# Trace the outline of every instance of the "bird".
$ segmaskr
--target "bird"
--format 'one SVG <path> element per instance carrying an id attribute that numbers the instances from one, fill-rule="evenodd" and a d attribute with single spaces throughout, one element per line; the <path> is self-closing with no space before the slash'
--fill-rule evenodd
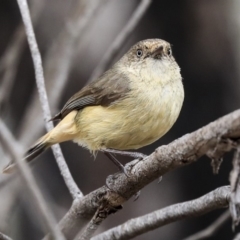
<path id="1" fill-rule="evenodd" d="M 156 141 L 164 135 L 173 125 L 176 121 L 180 113 L 184 99 L 184 91 L 180 69 L 172 53 L 171 45 L 167 41 L 160 39 L 147 39 L 139 42 L 132 46 L 126 54 L 108 70 L 95 80 L 85 86 L 68 100 L 59 113 L 54 116 L 51 120 L 60 122 L 56 126 L 37 141 L 26 153 L 23 160 L 29 163 L 47 149 L 55 144 L 71 140 L 86 148 L 94 155 L 99 151 L 104 152 L 120 169 L 124 171 L 124 166 L 115 158 L 114 154 L 121 154 L 141 159 L 146 155 L 133 151 L 150 144 Z M 3 172 L 8 173 L 14 169 L 14 164 L 10 164 L 3 169 Z"/>

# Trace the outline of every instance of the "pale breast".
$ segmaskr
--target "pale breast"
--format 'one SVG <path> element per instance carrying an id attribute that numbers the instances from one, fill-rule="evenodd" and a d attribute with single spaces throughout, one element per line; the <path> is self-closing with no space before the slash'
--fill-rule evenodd
<path id="1" fill-rule="evenodd" d="M 141 95 L 139 92 L 136 95 L 135 102 L 137 98 L 139 102 L 132 112 L 132 116 L 133 118 L 131 131 L 135 137 L 129 140 L 129 148 L 139 148 L 149 144 L 155 141 L 161 137 L 172 127 L 179 115 L 182 105 L 184 96 L 183 87 L 181 81 L 177 81 L 166 84 L 162 87 L 158 88 L 155 86 L 148 86 L 147 90 Z"/>
<path id="2" fill-rule="evenodd" d="M 75 141 L 93 151 L 103 148 L 110 148 L 122 150 L 135 149 L 145 146 L 155 141 L 161 137 L 172 127 L 178 116 L 182 106 L 184 96 L 181 78 L 176 81 L 168 82 L 163 85 L 159 85 L 153 82 L 140 82 L 135 89 L 134 86 L 127 97 L 109 107 L 97 106 L 87 107 L 79 113 L 78 120 L 79 133 L 76 137 Z"/>

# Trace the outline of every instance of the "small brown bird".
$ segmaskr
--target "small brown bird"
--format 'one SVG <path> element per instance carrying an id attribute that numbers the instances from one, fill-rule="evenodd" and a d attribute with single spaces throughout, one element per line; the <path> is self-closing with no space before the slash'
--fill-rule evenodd
<path id="1" fill-rule="evenodd" d="M 138 158 L 144 156 L 139 153 L 124 151 L 123 150 L 137 149 L 150 144 L 162 137 L 172 126 L 178 117 L 181 109 L 184 98 L 184 93 L 180 69 L 173 56 L 170 44 L 164 40 L 158 39 L 148 39 L 137 43 L 110 69 L 100 77 L 83 88 L 69 99 L 63 108 L 52 120 L 61 120 L 56 127 L 41 138 L 27 151 L 24 160 L 31 161 L 45 150 L 54 144 L 71 140 L 88 149 L 93 153 L 97 151 L 104 151 L 120 168 L 124 167 L 114 158 L 113 153 L 128 155 Z M 2 171 L 10 172 L 14 165 L 9 165 Z"/>

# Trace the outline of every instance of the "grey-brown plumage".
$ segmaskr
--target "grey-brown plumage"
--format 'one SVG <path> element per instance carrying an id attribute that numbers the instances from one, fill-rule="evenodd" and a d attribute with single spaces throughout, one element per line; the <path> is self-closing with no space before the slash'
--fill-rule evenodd
<path id="1" fill-rule="evenodd" d="M 88 106 L 94 106 L 99 105 L 107 107 L 116 101 L 121 99 L 128 93 L 129 89 L 129 80 L 126 74 L 112 70 L 109 70 L 103 74 L 100 78 L 94 81 L 82 89 L 71 97 L 64 106 L 63 109 L 51 120 L 60 120 L 64 118 L 68 113 L 74 110 L 80 110 Z"/>
<path id="2" fill-rule="evenodd" d="M 86 86 L 71 97 L 60 112 L 52 120 L 61 120 L 56 127 L 37 141 L 37 143 L 30 148 L 25 157 L 25 160 L 30 161 L 47 148 L 56 143 L 72 140 L 82 146 L 87 148 L 93 153 L 98 150 L 105 151 L 109 149 L 123 150 L 136 149 L 150 144 L 158 139 L 166 133 L 172 126 L 176 120 L 180 112 L 184 98 L 184 94 L 180 69 L 173 56 L 170 44 L 163 40 L 159 39 L 148 39 L 137 43 L 110 69 L 99 78 Z M 4 169 L 6 173 L 11 170 L 12 165 Z"/>

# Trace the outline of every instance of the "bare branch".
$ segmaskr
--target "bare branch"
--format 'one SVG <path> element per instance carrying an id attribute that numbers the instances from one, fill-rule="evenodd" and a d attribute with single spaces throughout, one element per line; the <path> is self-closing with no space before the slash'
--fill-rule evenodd
<path id="1" fill-rule="evenodd" d="M 109 66 L 115 57 L 119 50 L 123 45 L 131 34 L 141 19 L 144 15 L 150 5 L 152 1 L 150 0 L 142 0 L 141 2 L 133 14 L 128 22 L 122 30 L 108 49 L 98 65 L 93 72 L 88 81 L 89 82 L 93 80 L 98 78 Z"/>
<path id="2" fill-rule="evenodd" d="M 11 240 L 13 239 L 9 237 L 2 233 L 0 233 L 0 240 Z"/>
<path id="3" fill-rule="evenodd" d="M 227 210 L 218 218 L 210 225 L 205 229 L 198 232 L 184 239 L 185 240 L 199 240 L 208 238 L 212 236 L 221 228 L 223 224 L 225 224 L 227 220 L 229 220 L 231 216 L 229 210 Z"/>
<path id="4" fill-rule="evenodd" d="M 240 220 L 240 146 L 238 146 L 236 151 L 234 155 L 233 162 L 233 169 L 231 172 L 230 177 L 230 181 L 232 190 L 231 199 L 230 211 L 232 216 L 233 222 L 233 228 L 239 224 Z"/>
<path id="5" fill-rule="evenodd" d="M 22 152 L 20 147 L 15 140 L 1 119 L 0 120 L 0 139 L 3 145 L 8 152 L 12 158 L 16 163 L 18 167 L 22 177 L 26 185 L 33 196 L 37 206 L 40 210 L 47 226 L 49 230 L 53 235 L 56 239 L 65 239 L 64 237 L 57 226 L 56 221 L 53 216 L 44 199 L 28 166 L 25 162 L 21 160 L 20 156 L 22 156 Z"/>
<path id="6" fill-rule="evenodd" d="M 71 12 L 63 30 L 53 42 L 53 44 L 48 50 L 44 64 L 47 88 L 49 91 L 49 102 L 53 111 L 56 111 L 58 105 L 67 81 L 69 72 L 72 65 L 72 61 L 78 41 L 83 38 L 86 31 L 90 23 L 94 20 L 94 16 L 103 8 L 108 0 L 101 0 L 97 1 L 93 0 L 78 0 Z M 30 104 L 28 110 L 23 118 L 23 124 L 20 128 L 20 141 L 30 144 L 37 139 L 42 131 L 43 125 L 40 118 L 36 118 L 39 113 L 39 102 L 37 92 L 35 92 L 33 99 Z M 31 130 L 31 135 L 28 133 L 29 127 Z"/>
<path id="7" fill-rule="evenodd" d="M 18 62 L 20 58 L 22 50 L 23 50 L 24 37 L 24 31 L 23 26 L 20 26 L 16 31 L 14 35 L 14 40 L 7 49 L 4 55 L 1 60 L 0 66 L 4 72 L 2 79 L 2 81 L 0 91 L 0 108 L 3 103 L 7 101 L 7 98 L 12 88 L 16 73 L 17 69 Z"/>
<path id="8" fill-rule="evenodd" d="M 17 69 L 17 67 L 23 48 L 25 41 L 25 35 L 24 28 L 22 24 L 20 24 L 15 31 L 15 32 L 9 44 L 0 60 L 0 71 L 4 71 L 0 91 L 0 108 L 3 101 L 6 102 L 13 85 Z M 32 6 L 32 15 L 33 23 L 34 25 L 37 21 L 39 16 L 42 10 L 44 1 L 34 1 L 34 3 Z"/>
<path id="9" fill-rule="evenodd" d="M 4 187 L 5 187 L 16 179 L 15 177 L 16 177 L 14 173 L 8 176 L 2 177 L 1 176 L 0 183 L 0 189 Z"/>
<path id="10" fill-rule="evenodd" d="M 93 0 L 78 0 L 77 5 L 73 9 L 72 15 L 67 22 L 65 28 L 59 37 L 58 41 L 51 48 L 48 53 L 45 66 L 46 66 L 46 79 L 51 79 L 50 85 L 52 86 L 48 89 L 51 89 L 51 96 L 50 100 L 52 108 L 56 110 L 58 104 L 68 78 L 69 71 L 72 65 L 72 61 L 74 54 L 76 50 L 76 45 L 81 37 L 82 39 L 88 28 L 90 23 L 94 20 L 94 16 L 104 7 L 108 0 L 101 0 L 97 1 Z"/>
<path id="11" fill-rule="evenodd" d="M 25 27 L 26 32 L 29 45 L 33 60 L 36 79 L 37 87 L 39 92 L 39 96 L 43 112 L 45 123 L 46 129 L 49 131 L 54 127 L 52 122 L 47 121 L 51 118 L 50 107 L 49 109 L 48 100 L 46 92 L 43 72 L 41 56 L 38 48 L 35 36 L 32 25 L 28 7 L 26 0 L 18 0 L 18 2 Z M 58 165 L 61 171 L 61 173 L 70 192 L 73 198 L 83 197 L 83 195 L 76 183 L 75 183 L 66 163 L 59 145 L 54 145 L 52 148 L 55 157 Z"/>
<path id="12" fill-rule="evenodd" d="M 104 186 L 90 193 L 81 199 L 81 201 L 74 201 L 72 206 L 69 211 L 61 221 L 60 226 L 66 237 L 69 233 L 73 234 L 73 232 L 79 230 L 79 223 L 77 220 L 80 218 L 91 219 L 97 209 L 102 203 L 104 201 L 108 202 L 109 206 L 115 207 L 121 205 L 145 186 L 156 179 L 170 171 L 194 162 L 210 150 L 214 149 L 217 144 L 221 148 L 227 151 L 231 149 L 225 149 L 223 145 L 218 144 L 219 139 L 226 139 L 230 138 L 235 139 L 240 138 L 240 110 L 237 110 L 205 126 L 194 132 L 187 134 L 167 145 L 164 145 L 158 148 L 149 156 L 141 161 L 132 161 L 126 166 L 129 171 L 129 177 L 126 177 L 124 174 L 120 173 L 108 177 L 107 181 L 112 191 L 110 191 L 108 187 Z"/>
<path id="13" fill-rule="evenodd" d="M 93 240 L 107 240 L 116 239 L 120 240 L 132 238 L 149 231 L 165 225 L 182 219 L 199 216 L 213 210 L 220 208 L 227 207 L 230 196 L 230 187 L 226 186 L 227 187 L 222 187 L 215 190 L 197 199 L 190 201 L 173 205 L 156 211 L 146 215 L 133 219 L 129 220 L 123 224 L 117 227 L 111 229 L 93 238 Z"/>

